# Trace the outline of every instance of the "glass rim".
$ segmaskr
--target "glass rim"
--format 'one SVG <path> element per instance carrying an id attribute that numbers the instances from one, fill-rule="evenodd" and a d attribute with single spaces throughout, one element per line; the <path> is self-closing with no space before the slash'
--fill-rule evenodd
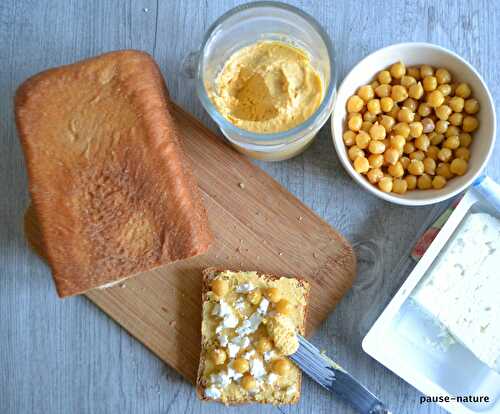
<path id="1" fill-rule="evenodd" d="M 230 134 L 236 134 L 242 137 L 243 141 L 250 142 L 268 143 L 276 145 L 291 142 L 301 138 L 300 136 L 293 140 L 291 138 L 304 131 L 311 129 L 317 120 L 322 116 L 325 109 L 327 109 L 334 94 L 336 83 L 336 71 L 334 71 L 333 54 L 334 56 L 333 46 L 330 37 L 320 24 L 309 14 L 293 6 L 281 2 L 273 1 L 257 1 L 244 4 L 231 9 L 222 15 L 210 26 L 205 35 L 201 45 L 196 73 L 196 88 L 198 96 L 204 108 L 215 121 L 221 130 Z M 247 10 L 261 7 L 265 7 L 282 9 L 296 14 L 308 22 L 319 35 L 323 41 L 327 50 L 330 67 L 330 78 L 327 90 L 320 104 L 316 110 L 307 120 L 293 128 L 285 131 L 274 133 L 256 133 L 237 127 L 220 114 L 208 96 L 202 77 L 202 72 L 204 57 L 204 51 L 212 36 L 225 21 L 236 14 Z"/>

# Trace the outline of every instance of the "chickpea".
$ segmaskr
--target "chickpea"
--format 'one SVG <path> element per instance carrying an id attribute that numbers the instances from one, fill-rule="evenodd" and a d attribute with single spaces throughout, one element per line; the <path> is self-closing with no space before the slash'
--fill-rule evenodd
<path id="1" fill-rule="evenodd" d="M 350 130 L 348 130 L 344 132 L 343 137 L 344 144 L 349 147 L 353 145 L 354 145 L 355 141 L 356 133 Z"/>
<path id="2" fill-rule="evenodd" d="M 464 108 L 465 102 L 463 98 L 458 96 L 456 96 L 449 99 L 448 106 L 455 112 L 462 112 L 462 111 Z"/>
<path id="3" fill-rule="evenodd" d="M 272 365 L 272 371 L 277 374 L 281 376 L 287 375 L 291 368 L 291 364 L 289 360 L 286 358 L 281 358 L 276 360 L 275 360 Z"/>
<path id="4" fill-rule="evenodd" d="M 446 121 L 451 114 L 452 113 L 452 109 L 447 105 L 444 104 L 436 108 L 435 109 L 435 113 L 437 117 L 441 120 L 442 120 Z"/>
<path id="5" fill-rule="evenodd" d="M 391 92 L 391 86 L 387 84 L 381 84 L 375 89 L 375 93 L 379 98 L 388 97 L 390 96 Z"/>
<path id="6" fill-rule="evenodd" d="M 432 180 L 430 176 L 426 174 L 422 174 L 417 180 L 417 187 L 422 190 L 430 189 L 432 186 Z"/>
<path id="7" fill-rule="evenodd" d="M 221 365 L 225 362 L 227 357 L 226 352 L 222 349 L 213 349 L 210 353 L 210 358 L 216 366 L 217 365 Z"/>
<path id="8" fill-rule="evenodd" d="M 371 99 L 367 104 L 367 108 L 369 112 L 376 115 L 382 112 L 379 99 Z"/>
<path id="9" fill-rule="evenodd" d="M 435 175 L 436 164 L 435 160 L 429 157 L 428 157 L 423 160 L 424 168 L 425 173 L 429 175 Z"/>
<path id="10" fill-rule="evenodd" d="M 392 80 L 392 78 L 390 72 L 386 70 L 384 70 L 378 73 L 377 79 L 380 83 L 381 84 L 390 84 Z"/>
<path id="11" fill-rule="evenodd" d="M 271 350 L 272 348 L 272 343 L 269 338 L 263 337 L 256 342 L 255 346 L 258 352 L 259 352 L 262 354 Z"/>
<path id="12" fill-rule="evenodd" d="M 415 138 L 420 137 L 424 131 L 423 123 L 421 122 L 411 122 L 409 125 L 410 131 L 409 136 Z M 430 122 L 433 122 L 431 119 Z"/>
<path id="13" fill-rule="evenodd" d="M 452 172 L 451 174 L 450 166 L 448 163 L 444 162 L 440 163 L 439 163 L 436 169 L 436 174 L 443 177 L 447 179 L 447 180 L 452 178 L 453 176 Z"/>
<path id="14" fill-rule="evenodd" d="M 388 170 L 388 172 L 391 176 L 396 177 L 402 177 L 404 174 L 404 169 L 401 163 L 398 161 L 393 165 L 389 165 Z"/>
<path id="15" fill-rule="evenodd" d="M 367 174 L 366 174 L 368 179 L 370 183 L 375 184 L 379 182 L 384 176 L 384 174 L 380 168 L 371 168 L 373 169 L 369 170 Z"/>
<path id="16" fill-rule="evenodd" d="M 464 117 L 462 124 L 462 128 L 464 132 L 472 132 L 476 130 L 478 128 L 479 124 L 478 119 L 472 116 L 468 115 Z"/>
<path id="17" fill-rule="evenodd" d="M 472 141 L 472 138 L 470 134 L 464 132 L 459 134 L 460 146 L 468 148 L 470 145 Z"/>
<path id="18" fill-rule="evenodd" d="M 293 308 L 289 301 L 285 299 L 281 299 L 276 305 L 276 311 L 281 314 L 285 315 L 289 315 L 293 312 Z M 367 159 L 363 157 L 366 164 L 363 166 L 367 168 L 364 172 L 368 171 L 369 167 L 368 161 Z M 356 159 L 355 162 L 356 164 Z"/>
<path id="19" fill-rule="evenodd" d="M 405 100 L 408 96 L 408 93 L 405 87 L 400 85 L 394 85 L 391 90 L 391 98 L 396 102 L 401 102 Z"/>
<path id="20" fill-rule="evenodd" d="M 408 88 L 408 95 L 412 98 L 417 100 L 421 99 L 424 93 L 424 90 L 422 85 L 420 81 L 418 83 L 410 85 Z"/>
<path id="21" fill-rule="evenodd" d="M 457 126 L 451 125 L 450 125 L 446 131 L 445 136 L 447 137 L 457 135 L 459 135 L 461 131 L 460 130 Z"/>
<path id="22" fill-rule="evenodd" d="M 392 191 L 393 183 L 393 182 L 392 178 L 388 177 L 384 177 L 379 180 L 378 185 L 379 189 L 384 192 L 388 193 Z"/>
<path id="23" fill-rule="evenodd" d="M 281 299 L 281 294 L 278 288 L 272 287 L 273 288 L 268 288 L 266 292 L 266 296 L 269 300 L 270 302 L 275 303 L 279 302 Z M 363 154 L 360 156 L 364 156 L 364 152 Z"/>
<path id="24" fill-rule="evenodd" d="M 420 68 L 420 75 L 422 79 L 428 76 L 432 76 L 434 75 L 434 71 L 432 67 L 428 65 L 422 65 Z"/>
<path id="25" fill-rule="evenodd" d="M 392 192 L 399 194 L 403 194 L 406 193 L 408 186 L 407 182 L 403 179 L 398 178 L 394 180 L 393 181 L 393 185 Z"/>
<path id="26" fill-rule="evenodd" d="M 370 128 L 372 127 L 373 123 L 368 121 L 363 121 L 360 131 L 369 132 Z"/>
<path id="27" fill-rule="evenodd" d="M 347 104 L 347 111 L 356 113 L 361 111 L 364 105 L 364 103 L 362 99 L 358 96 L 357 95 L 353 95 L 348 99 Z"/>
<path id="28" fill-rule="evenodd" d="M 399 122 L 402 122 L 409 123 L 413 122 L 414 118 L 414 113 L 409 109 L 405 107 L 404 107 L 399 110 L 397 118 Z"/>
<path id="29" fill-rule="evenodd" d="M 408 88 L 411 86 L 416 84 L 417 82 L 417 81 L 414 77 L 406 75 L 404 75 L 401 79 L 400 84 L 405 87 Z"/>
<path id="30" fill-rule="evenodd" d="M 436 108 L 442 105 L 443 105 L 445 97 L 444 96 L 439 90 L 434 90 L 428 94 L 427 98 L 427 102 L 431 107 Z"/>
<path id="31" fill-rule="evenodd" d="M 390 145 L 391 147 L 396 149 L 399 151 L 403 151 L 404 146 L 406 143 L 406 141 L 404 137 L 400 135 L 395 135 L 390 137 Z"/>
<path id="32" fill-rule="evenodd" d="M 393 127 L 393 131 L 395 134 L 403 136 L 404 138 L 408 138 L 408 137 L 410 133 L 410 128 L 408 124 L 403 122 L 400 122 Z"/>
<path id="33" fill-rule="evenodd" d="M 451 149 L 447 148 L 441 148 L 438 153 L 437 158 L 441 161 L 446 162 L 451 159 L 452 154 Z M 444 174 L 439 174 L 442 175 Z"/>
<path id="34" fill-rule="evenodd" d="M 390 133 L 391 132 L 394 125 L 395 125 L 395 119 L 387 115 L 382 115 L 382 116 L 379 123 L 383 126 L 386 131 L 386 133 Z"/>
<path id="35" fill-rule="evenodd" d="M 432 76 L 427 76 L 425 77 L 424 77 L 422 82 L 424 90 L 427 92 L 434 91 L 437 87 L 438 84 L 437 81 L 436 77 Z"/>
<path id="36" fill-rule="evenodd" d="M 429 140 L 430 138 L 431 145 L 439 145 L 442 141 L 444 139 L 444 135 L 443 134 L 439 134 L 434 131 L 429 134 L 428 133 Z"/>
<path id="37" fill-rule="evenodd" d="M 468 164 L 466 160 L 459 158 L 455 158 L 450 164 L 450 169 L 451 173 L 461 176 L 465 174 L 466 173 L 468 168 Z"/>
<path id="38" fill-rule="evenodd" d="M 408 167 L 408 172 L 413 175 L 422 175 L 424 172 L 424 166 L 422 160 L 412 159 L 409 164 Z"/>
<path id="39" fill-rule="evenodd" d="M 417 182 L 417 177 L 413 175 L 408 175 L 404 177 L 405 182 L 406 180 L 407 186 L 407 190 L 413 190 L 416 188 Z"/>
<path id="40" fill-rule="evenodd" d="M 394 105 L 394 101 L 389 97 L 384 97 L 380 99 L 380 106 L 383 112 L 390 112 L 392 109 Z"/>
<path id="41" fill-rule="evenodd" d="M 408 157 L 404 156 L 402 157 L 401 157 L 399 161 L 405 170 L 407 169 L 410 162 L 410 159 Z"/>
<path id="42" fill-rule="evenodd" d="M 360 130 L 355 139 L 357 147 L 359 147 L 361 149 L 365 149 L 367 148 L 371 138 L 370 139 L 370 135 L 367 132 Z"/>
<path id="43" fill-rule="evenodd" d="M 435 160 L 437 160 L 437 155 L 439 151 L 439 149 L 437 146 L 431 145 L 428 149 L 426 154 L 428 158 Z"/>
<path id="44" fill-rule="evenodd" d="M 380 154 L 384 153 L 385 149 L 385 144 L 381 141 L 377 140 L 373 140 L 369 143 L 368 150 L 373 154 Z"/>
<path id="45" fill-rule="evenodd" d="M 369 170 L 370 168 L 370 164 L 368 163 L 368 159 L 365 157 L 357 157 L 352 164 L 354 166 L 354 170 L 359 173 L 363 174 Z"/>
<path id="46" fill-rule="evenodd" d="M 229 290 L 229 285 L 227 280 L 219 278 L 212 280 L 211 286 L 213 293 L 219 297 L 223 297 Z"/>
<path id="47" fill-rule="evenodd" d="M 382 167 L 384 160 L 384 159 L 383 155 L 379 154 L 371 154 L 368 158 L 369 164 L 372 169 L 376 169 Z"/>
<path id="48" fill-rule="evenodd" d="M 379 80 L 375 80 L 371 82 L 370 85 L 373 88 L 371 89 L 375 89 L 381 84 L 377 81 Z"/>
<path id="49" fill-rule="evenodd" d="M 451 81 L 451 75 L 449 71 L 443 68 L 439 68 L 438 70 L 437 68 L 435 75 L 436 79 L 439 84 L 449 84 Z"/>
<path id="50" fill-rule="evenodd" d="M 451 85 L 447 84 L 440 84 L 437 89 L 442 93 L 444 97 L 448 97 L 451 93 L 452 87 L 451 89 Z"/>
<path id="51" fill-rule="evenodd" d="M 360 130 L 362 123 L 362 118 L 360 114 L 359 113 L 355 113 L 354 116 L 351 117 L 348 122 L 348 126 L 351 130 L 356 132 Z"/>
<path id="52" fill-rule="evenodd" d="M 443 188 L 446 184 L 446 182 L 447 182 L 445 177 L 438 175 L 432 179 L 432 187 L 435 189 L 439 189 Z"/>
<path id="53" fill-rule="evenodd" d="M 455 157 L 467 161 L 470 159 L 470 152 L 468 148 L 462 147 L 460 147 L 456 149 L 454 153 Z"/>
<path id="54" fill-rule="evenodd" d="M 448 148 L 453 150 L 458 148 L 460 145 L 460 143 L 459 136 L 455 135 L 447 138 L 442 144 L 443 148 Z"/>
<path id="55" fill-rule="evenodd" d="M 422 133 L 428 134 L 434 131 L 435 130 L 435 126 L 434 121 L 430 118 L 424 118 L 421 120 L 422 128 Z"/>
<path id="56" fill-rule="evenodd" d="M 425 158 L 426 157 L 424 152 L 420 150 L 416 150 L 418 151 L 415 151 L 410 154 L 409 155 L 410 160 L 416 159 L 415 160 L 423 161 Z"/>
<path id="57" fill-rule="evenodd" d="M 408 75 L 413 77 L 417 80 L 420 79 L 420 72 L 419 68 L 415 67 L 411 67 L 407 68 L 407 73 Z"/>
<path id="58" fill-rule="evenodd" d="M 455 95 L 461 97 L 465 99 L 469 97 L 471 94 L 471 90 L 468 84 L 466 83 L 461 83 L 459 84 L 458 84 L 455 90 Z"/>
<path id="59" fill-rule="evenodd" d="M 369 133 L 371 138 L 375 140 L 381 140 L 385 138 L 386 136 L 386 132 L 385 128 L 377 123 L 375 123 L 370 129 Z"/>
<path id="60" fill-rule="evenodd" d="M 394 63 L 390 68 L 390 75 L 395 79 L 400 79 L 404 76 L 406 72 L 406 68 L 403 62 L 399 61 L 401 62 Z"/>
<path id="61" fill-rule="evenodd" d="M 389 148 L 385 151 L 384 155 L 384 159 L 386 163 L 394 165 L 398 160 L 400 155 L 399 151 L 397 149 L 393 148 Z"/>
<path id="62" fill-rule="evenodd" d="M 435 132 L 439 134 L 443 134 L 447 131 L 449 124 L 449 122 L 445 120 L 440 120 L 436 122 L 435 131 Z"/>
<path id="63" fill-rule="evenodd" d="M 356 158 L 365 156 L 364 155 L 364 151 L 355 145 L 351 146 L 348 151 L 348 156 L 351 161 L 354 161 Z M 272 299 L 271 302 L 273 302 Z"/>
<path id="64" fill-rule="evenodd" d="M 257 388 L 257 383 L 255 379 L 249 374 L 245 374 L 241 380 L 240 383 L 243 388 L 248 391 L 255 391 Z"/>
<path id="65" fill-rule="evenodd" d="M 461 113 L 454 113 L 449 117 L 449 121 L 452 125 L 456 126 L 460 126 L 462 124 L 463 118 L 463 114 Z"/>
<path id="66" fill-rule="evenodd" d="M 250 302 L 250 303 L 254 305 L 258 305 L 260 302 L 262 298 L 262 294 L 260 290 L 261 289 L 255 289 L 253 290 L 247 294 L 247 298 Z"/>
<path id="67" fill-rule="evenodd" d="M 364 85 L 359 88 L 357 94 L 365 103 L 374 98 L 374 90 L 371 85 Z"/>
<path id="68" fill-rule="evenodd" d="M 479 106 L 479 102 L 475 99 L 467 99 L 464 104 L 464 109 L 467 114 L 474 114 L 478 112 L 480 108 Z"/>
<path id="69" fill-rule="evenodd" d="M 362 116 L 364 122 L 370 122 L 372 123 L 376 121 L 378 115 L 370 113 L 369 111 L 365 111 Z"/>
<path id="70" fill-rule="evenodd" d="M 415 151 L 415 147 L 412 142 L 408 142 L 404 144 L 403 151 L 406 154 L 410 154 L 414 152 Z"/>
<path id="71" fill-rule="evenodd" d="M 393 118 L 394 119 L 396 118 L 400 108 L 398 104 L 396 103 L 395 103 L 392 109 L 386 114 L 389 116 Z"/>
<path id="72" fill-rule="evenodd" d="M 423 151 L 427 151 L 428 148 L 430 144 L 430 141 L 427 135 L 426 136 L 425 134 L 420 136 L 415 139 L 415 147 Z"/>
<path id="73" fill-rule="evenodd" d="M 424 102 L 420 104 L 418 108 L 418 114 L 423 117 L 428 117 L 432 112 L 432 108 L 428 105 L 429 104 Z"/>

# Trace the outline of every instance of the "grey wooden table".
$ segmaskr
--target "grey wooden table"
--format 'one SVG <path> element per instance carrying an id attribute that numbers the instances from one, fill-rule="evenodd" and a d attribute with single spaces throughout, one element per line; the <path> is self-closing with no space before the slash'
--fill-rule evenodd
<path id="1" fill-rule="evenodd" d="M 195 96 L 194 85 L 181 75 L 181 61 L 188 52 L 197 48 L 205 31 L 218 16 L 236 5 L 239 1 L 109 0 L 69 0 L 51 1 L 1 0 L 0 5 L 0 124 L 1 132 L 0 167 L 0 413 L 183 413 L 216 412 L 351 413 L 350 409 L 306 379 L 300 404 L 293 407 L 244 407 L 230 409 L 198 402 L 192 387 L 83 297 L 61 300 L 57 299 L 48 269 L 24 244 L 21 224 L 23 212 L 28 202 L 25 168 L 12 117 L 12 97 L 16 87 L 25 78 L 45 68 L 67 63 L 106 51 L 125 48 L 138 48 L 152 53 L 160 65 L 174 100 L 215 129 Z M 393 272 L 395 265 L 406 255 L 420 227 L 434 211 L 432 207 L 406 208 L 388 204 L 364 192 L 352 182 L 342 168 L 333 150 L 328 124 L 321 131 L 316 142 L 305 154 L 289 161 L 259 165 L 351 240 L 374 240 L 380 247 L 380 273 L 373 277 L 361 271 L 357 283 L 316 335 L 314 341 L 363 381 L 397 413 L 444 413 L 435 405 L 420 406 L 417 391 L 362 352 L 360 343 L 369 323 L 402 282 Z M 317 18 L 334 41 L 339 79 L 362 57 L 381 46 L 403 41 L 428 41 L 450 48 L 471 62 L 484 77 L 497 104 L 500 97 L 500 48 L 500 8 L 492 1 L 317 1 L 292 2 Z M 486 172 L 500 180 L 500 148 L 498 144 Z"/>

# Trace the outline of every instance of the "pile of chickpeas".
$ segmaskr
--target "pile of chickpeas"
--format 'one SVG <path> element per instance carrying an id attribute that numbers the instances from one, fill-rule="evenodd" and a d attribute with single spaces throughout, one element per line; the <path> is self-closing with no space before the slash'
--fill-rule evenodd
<path id="1" fill-rule="evenodd" d="M 470 155 L 469 147 L 472 141 L 471 133 L 478 129 L 479 123 L 475 115 L 479 110 L 479 102 L 471 97 L 472 93 L 470 86 L 466 83 L 453 83 L 451 74 L 447 69 L 441 68 L 435 69 L 428 65 L 406 68 L 402 62 L 396 62 L 387 70 L 380 71 L 372 83 L 360 87 L 347 101 L 347 129 L 342 136 L 347 149 L 349 158 L 357 172 L 365 175 L 369 182 L 377 186 L 381 191 L 402 194 L 417 188 L 421 190 L 443 188 L 451 178 L 463 175 L 467 172 Z"/>

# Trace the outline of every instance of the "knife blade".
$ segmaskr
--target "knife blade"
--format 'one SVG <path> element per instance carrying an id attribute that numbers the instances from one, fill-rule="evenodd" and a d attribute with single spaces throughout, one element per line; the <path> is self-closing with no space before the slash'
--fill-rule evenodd
<path id="1" fill-rule="evenodd" d="M 352 405 L 360 414 L 392 414 L 378 398 L 336 363 L 321 352 L 313 345 L 300 335 L 298 335 L 299 347 L 297 351 L 288 357 L 306 374 L 323 387 L 337 395 L 345 401 Z"/>

